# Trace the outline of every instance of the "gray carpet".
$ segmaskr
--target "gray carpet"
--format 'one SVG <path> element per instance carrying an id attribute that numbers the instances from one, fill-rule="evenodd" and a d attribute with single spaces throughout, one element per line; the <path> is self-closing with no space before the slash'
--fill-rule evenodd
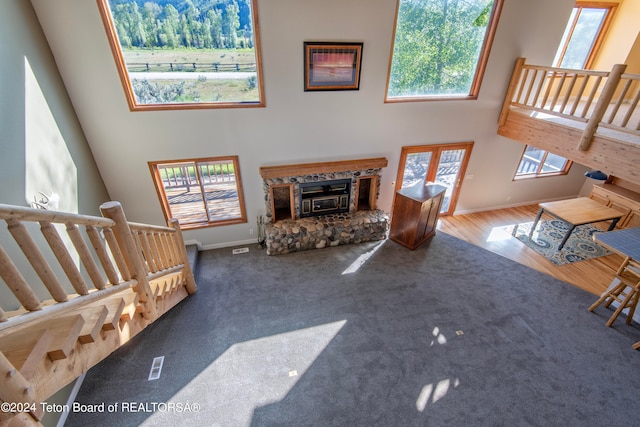
<path id="1" fill-rule="evenodd" d="M 412 252 L 390 240 L 275 256 L 252 247 L 249 253 L 232 256 L 230 248 L 201 252 L 197 272 L 199 291 L 88 373 L 76 401 L 86 404 L 120 404 L 114 413 L 71 413 L 66 426 L 106 425 L 111 426 L 502 426 L 616 426 L 636 424 L 640 415 L 640 353 L 630 348 L 640 337 L 638 324 L 626 325 L 621 317 L 611 329 L 604 325 L 611 311 L 602 307 L 590 314 L 586 308 L 597 298 L 560 281 L 440 232 L 432 241 Z M 165 355 L 161 379 L 147 381 L 152 358 Z M 122 402 L 134 403 L 123 412 Z"/>

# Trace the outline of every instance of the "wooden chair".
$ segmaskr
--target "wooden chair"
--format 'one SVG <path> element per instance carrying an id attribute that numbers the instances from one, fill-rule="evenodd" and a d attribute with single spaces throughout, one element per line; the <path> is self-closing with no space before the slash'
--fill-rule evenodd
<path id="1" fill-rule="evenodd" d="M 628 308 L 626 323 L 630 325 L 640 296 L 640 263 L 627 257 L 622 264 L 616 273 L 616 277 L 619 282 L 602 295 L 595 303 L 590 306 L 588 310 L 592 312 L 595 308 L 604 303 L 605 307 L 609 307 L 615 301 L 620 304 L 606 323 L 609 328 L 623 310 Z"/>

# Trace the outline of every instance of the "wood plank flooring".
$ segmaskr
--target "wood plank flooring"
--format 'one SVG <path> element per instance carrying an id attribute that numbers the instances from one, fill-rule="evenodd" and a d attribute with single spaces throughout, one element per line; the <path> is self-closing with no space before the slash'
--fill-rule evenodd
<path id="1" fill-rule="evenodd" d="M 562 266 L 556 266 L 539 254 L 525 245 L 514 237 L 500 240 L 490 239 L 491 233 L 496 227 L 502 227 L 507 225 L 533 221 L 538 210 L 538 205 L 525 206 L 491 211 L 440 217 L 438 230 L 456 237 L 537 270 L 546 273 L 596 295 L 602 294 L 611 282 L 617 268 L 623 261 L 622 257 L 616 254 L 585 261 L 573 263 Z M 593 224 L 606 230 L 608 223 Z M 542 219 L 547 219 L 545 214 Z"/>

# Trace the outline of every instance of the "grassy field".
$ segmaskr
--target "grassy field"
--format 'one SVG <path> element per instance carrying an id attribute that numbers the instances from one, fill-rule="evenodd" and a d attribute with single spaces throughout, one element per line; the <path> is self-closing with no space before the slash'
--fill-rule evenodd
<path id="1" fill-rule="evenodd" d="M 185 96 L 177 102 L 255 102 L 259 101 L 259 93 L 257 88 L 250 88 L 246 80 L 242 79 L 232 79 L 228 80 L 224 79 L 209 79 L 205 80 L 186 80 L 185 85 Z M 152 84 L 167 85 L 175 84 L 177 80 L 153 80 Z"/>
<path id="2" fill-rule="evenodd" d="M 168 63 L 185 64 L 220 64 L 248 66 L 252 65 L 255 67 L 256 59 L 254 49 L 182 49 L 123 49 L 123 56 L 127 64 L 133 63 L 161 65 L 168 68 L 165 69 L 156 68 L 152 71 L 169 71 Z"/>
<path id="3" fill-rule="evenodd" d="M 236 71 L 236 63 L 239 71 L 252 72 L 256 70 L 254 49 L 174 49 L 170 50 L 154 49 L 130 49 L 122 51 L 130 72 L 143 72 L 135 77 L 144 76 L 143 71 L 159 72 L 178 71 L 207 73 L 217 71 Z M 259 100 L 259 92 L 256 84 L 251 85 L 249 79 L 218 79 L 203 77 L 196 79 L 185 79 L 185 94 L 178 102 L 255 102 Z M 160 86 L 174 84 L 182 80 L 155 79 L 150 80 L 151 84 Z M 193 63 L 197 64 L 194 69 Z"/>

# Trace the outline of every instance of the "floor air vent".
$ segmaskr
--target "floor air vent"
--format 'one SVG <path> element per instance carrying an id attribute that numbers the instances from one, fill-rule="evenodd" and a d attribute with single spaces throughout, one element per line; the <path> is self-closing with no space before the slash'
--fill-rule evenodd
<path id="1" fill-rule="evenodd" d="M 155 357 L 153 360 L 148 379 L 148 381 L 159 379 L 161 374 L 164 359 L 164 355 L 159 357 Z"/>

